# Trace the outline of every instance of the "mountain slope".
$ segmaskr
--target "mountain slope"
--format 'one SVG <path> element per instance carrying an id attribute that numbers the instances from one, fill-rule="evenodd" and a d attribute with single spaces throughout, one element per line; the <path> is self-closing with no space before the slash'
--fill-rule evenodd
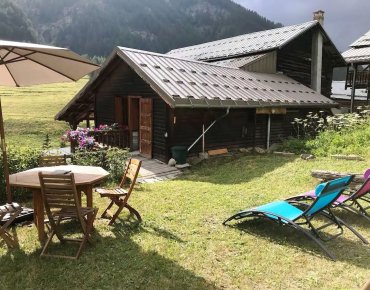
<path id="1" fill-rule="evenodd" d="M 81 53 L 86 53 L 90 55 L 107 55 L 113 47 L 118 45 L 160 52 L 165 52 L 171 49 L 260 30 L 274 28 L 278 25 L 239 5 L 229 0 L 93 0 L 12 0 L 18 4 L 32 21 L 40 36 L 40 41 L 61 46 L 66 46 Z"/>
<path id="2" fill-rule="evenodd" d="M 34 30 L 30 21 L 19 7 L 11 2 L 7 0 L 0 0 L 0 39 L 5 40 L 31 41 L 36 41 L 36 34 Z"/>

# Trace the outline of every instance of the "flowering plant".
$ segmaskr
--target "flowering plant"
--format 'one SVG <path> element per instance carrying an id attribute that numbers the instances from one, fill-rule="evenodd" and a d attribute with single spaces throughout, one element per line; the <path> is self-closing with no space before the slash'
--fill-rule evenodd
<path id="1" fill-rule="evenodd" d="M 79 149 L 92 149 L 95 143 L 95 141 L 94 137 L 88 135 L 91 131 L 91 129 L 87 128 L 81 128 L 79 127 L 75 130 L 69 130 L 61 137 L 62 141 L 67 142 L 65 141 L 74 142 L 72 141 L 77 142 Z"/>
<path id="2" fill-rule="evenodd" d="M 82 150 L 83 149 L 87 149 L 91 150 L 94 147 L 95 143 L 95 138 L 93 137 L 94 133 L 102 133 L 118 129 L 119 125 L 115 123 L 111 125 L 102 124 L 92 129 L 88 128 L 83 128 L 79 127 L 75 130 L 67 130 L 63 136 L 61 138 L 61 142 L 65 143 L 66 142 L 75 142 L 78 144 L 78 148 Z"/>
<path id="3" fill-rule="evenodd" d="M 116 123 L 115 123 L 111 125 L 103 124 L 99 125 L 99 126 L 94 128 L 94 131 L 97 132 L 103 132 L 115 130 L 119 128 L 119 125 Z"/>

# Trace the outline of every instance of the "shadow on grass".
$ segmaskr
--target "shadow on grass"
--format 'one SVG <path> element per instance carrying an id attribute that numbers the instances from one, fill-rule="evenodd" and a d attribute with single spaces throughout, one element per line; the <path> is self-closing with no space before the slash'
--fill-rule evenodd
<path id="1" fill-rule="evenodd" d="M 332 261 L 322 250 L 322 249 L 311 240 L 307 238 L 302 234 L 292 228 L 278 225 L 272 221 L 260 219 L 252 219 L 227 226 L 234 228 L 251 235 L 265 239 L 276 244 L 292 247 L 314 255 L 318 257 Z M 337 261 L 341 261 L 366 269 L 370 269 L 370 265 L 368 262 L 368 258 L 370 255 L 370 250 L 369 246 L 364 244 L 346 228 L 343 230 L 349 235 L 353 235 L 354 241 L 348 239 L 343 236 L 341 236 L 329 242 L 324 242 L 325 246 L 336 256 Z"/>
<path id="2" fill-rule="evenodd" d="M 38 289 L 162 289 L 218 289 L 215 285 L 198 276 L 191 271 L 180 266 L 176 262 L 158 254 L 151 245 L 150 250 L 141 247 L 134 241 L 136 234 L 141 233 L 136 238 L 140 239 L 143 231 L 154 235 L 182 243 L 180 239 L 168 231 L 151 226 L 142 226 L 135 222 L 120 223 L 108 229 L 112 231 L 95 231 L 92 245 L 87 245 L 79 260 L 74 261 L 49 257 L 39 258 L 41 248 L 29 254 L 21 250 L 10 250 L 4 255 L 0 257 L 0 281 L 2 289 L 13 288 L 16 282 L 17 288 Z M 59 248 L 57 244 L 52 246 Z"/>
<path id="3" fill-rule="evenodd" d="M 245 183 L 255 178 L 259 178 L 290 162 L 294 161 L 297 157 L 286 157 L 271 155 L 248 155 L 246 156 L 220 157 L 214 159 L 206 160 L 199 164 L 192 167 L 192 170 L 183 175 L 180 175 L 176 180 L 191 180 L 195 182 L 208 182 L 216 184 L 234 184 Z"/>
<path id="4" fill-rule="evenodd" d="M 370 221 L 368 220 L 364 217 L 359 214 L 350 212 L 340 208 L 334 208 L 333 210 L 334 214 L 343 220 L 351 225 L 356 226 L 354 227 L 360 226 L 364 228 L 369 227 L 370 227 Z"/>

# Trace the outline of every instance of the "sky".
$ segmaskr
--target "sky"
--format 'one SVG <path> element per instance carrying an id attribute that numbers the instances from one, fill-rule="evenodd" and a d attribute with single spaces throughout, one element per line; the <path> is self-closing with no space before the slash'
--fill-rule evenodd
<path id="1" fill-rule="evenodd" d="M 324 27 L 333 42 L 341 52 L 347 50 L 349 45 L 365 33 L 370 30 L 370 0 L 234 0 L 234 2 L 241 4 L 247 8 L 254 11 L 272 21 L 282 23 L 284 26 L 306 22 L 313 19 L 313 12 L 319 10 L 325 11 L 325 16 Z"/>

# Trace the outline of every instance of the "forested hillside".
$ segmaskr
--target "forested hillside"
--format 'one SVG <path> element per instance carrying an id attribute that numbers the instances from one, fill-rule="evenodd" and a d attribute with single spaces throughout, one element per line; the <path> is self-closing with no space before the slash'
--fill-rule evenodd
<path id="1" fill-rule="evenodd" d="M 0 0 L 0 39 L 10 40 L 27 41 L 34 41 L 37 39 L 36 34 L 30 21 L 23 12 L 18 6 L 7 0 Z"/>
<path id="2" fill-rule="evenodd" d="M 0 39 L 33 40 L 32 36 L 28 38 L 23 34 L 29 31 L 29 35 L 37 37 L 37 41 L 45 43 L 68 47 L 80 53 L 85 53 L 91 55 L 107 55 L 112 51 L 113 47 L 118 45 L 160 52 L 165 52 L 175 48 L 271 28 L 278 26 L 278 25 L 239 5 L 229 0 L 88 0 L 12 0 L 19 8 L 17 13 L 23 17 L 14 16 L 8 10 L 0 12 L 6 13 L 8 23 L 17 28 L 24 27 L 24 23 L 28 23 L 28 29 L 3 29 L 7 25 L 0 19 Z M 0 0 L 2 4 L 6 1 L 8 8 L 10 4 L 7 0 Z M 33 28 L 37 31 L 37 35 L 31 33 Z"/>

